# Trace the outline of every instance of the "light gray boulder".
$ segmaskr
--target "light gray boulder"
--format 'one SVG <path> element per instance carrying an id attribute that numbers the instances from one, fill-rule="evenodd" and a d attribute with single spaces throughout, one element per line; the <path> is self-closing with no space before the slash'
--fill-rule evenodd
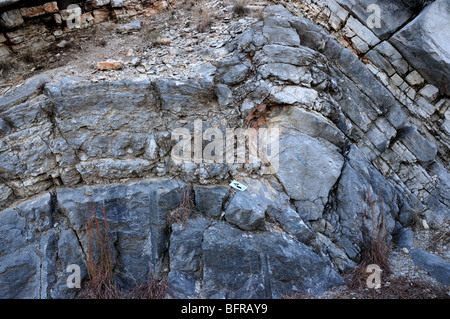
<path id="1" fill-rule="evenodd" d="M 301 216 L 305 216 L 300 212 L 307 207 L 316 212 L 317 219 L 320 217 L 324 207 L 328 200 L 329 192 L 336 182 L 340 175 L 344 160 L 338 147 L 325 140 L 321 140 L 292 129 L 285 129 L 281 135 L 279 152 L 272 156 L 278 156 L 279 168 L 275 173 L 277 177 L 282 184 L 287 194 L 291 199 L 296 201 L 297 210 Z"/>
<path id="2" fill-rule="evenodd" d="M 246 178 L 242 183 L 248 187 L 243 191 L 237 191 L 230 199 L 228 205 L 225 210 L 225 219 L 229 222 L 244 230 L 263 230 L 265 227 L 265 213 L 272 207 L 280 206 L 287 198 L 282 196 L 270 185 L 254 179 Z"/>
<path id="3" fill-rule="evenodd" d="M 22 25 L 24 22 L 19 9 L 15 9 L 0 13 L 0 27 L 3 29 L 10 29 Z"/>
<path id="4" fill-rule="evenodd" d="M 122 25 L 118 26 L 116 29 L 116 31 L 121 33 L 125 32 L 129 32 L 138 31 L 141 29 L 141 21 L 139 20 L 135 20 L 135 21 Z"/>

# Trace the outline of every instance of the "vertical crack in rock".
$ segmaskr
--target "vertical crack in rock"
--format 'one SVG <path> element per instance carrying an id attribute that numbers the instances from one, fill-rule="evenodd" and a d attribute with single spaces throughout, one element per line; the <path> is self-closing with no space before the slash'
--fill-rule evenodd
<path id="1" fill-rule="evenodd" d="M 156 102 L 158 112 L 163 110 L 163 102 L 160 90 L 156 82 L 155 81 L 151 81 L 151 91 L 154 95 Z"/>

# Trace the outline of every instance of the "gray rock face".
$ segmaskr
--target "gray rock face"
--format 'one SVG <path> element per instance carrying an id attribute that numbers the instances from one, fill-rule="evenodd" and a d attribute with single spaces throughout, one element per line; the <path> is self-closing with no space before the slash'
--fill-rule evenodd
<path id="1" fill-rule="evenodd" d="M 0 0 L 0 7 L 8 6 L 9 5 L 20 2 L 21 1 L 23 0 Z"/>
<path id="2" fill-rule="evenodd" d="M 445 0 L 437 0 L 427 7 L 410 23 L 393 36 L 390 40 L 393 46 L 397 48 L 411 65 L 424 76 L 425 79 L 436 86 L 445 94 L 450 95 L 450 58 L 448 54 L 450 50 L 449 42 L 446 40 L 450 29 L 448 22 L 450 15 L 450 4 Z"/>
<path id="3" fill-rule="evenodd" d="M 229 192 L 229 188 L 226 186 L 194 186 L 195 198 L 196 206 L 198 210 L 208 217 L 220 217 L 226 200 L 228 199 Z"/>
<path id="4" fill-rule="evenodd" d="M 414 263 L 418 266 L 424 269 L 430 273 L 433 277 L 441 283 L 449 287 L 450 283 L 450 263 L 435 255 L 426 252 L 421 249 L 411 249 L 410 254 Z"/>
<path id="5" fill-rule="evenodd" d="M 87 205 L 95 205 L 97 212 L 97 216 L 103 220 L 103 206 L 105 210 L 112 243 L 116 250 L 118 264 L 120 269 L 117 273 L 118 280 L 125 289 L 131 288 L 146 280 L 150 271 L 158 273 L 162 256 L 167 246 L 167 238 L 165 233 L 168 210 L 175 208 L 180 202 L 182 197 L 182 189 L 186 186 L 181 182 L 174 180 L 163 180 L 159 181 L 134 183 L 127 185 L 112 185 L 101 187 L 83 187 L 72 190 L 66 189 L 57 192 L 58 206 L 67 217 L 74 230 L 79 233 L 83 250 L 87 251 L 87 240 L 83 234 L 87 224 Z"/>
<path id="6" fill-rule="evenodd" d="M 181 112 L 181 114 L 187 114 L 187 108 L 192 111 L 191 106 L 195 106 L 200 107 L 200 105 L 204 106 L 210 104 L 207 102 L 213 94 L 212 82 L 212 78 L 202 78 L 195 82 L 191 81 L 183 82 L 166 79 L 158 79 L 155 83 L 158 94 L 159 92 L 159 97 L 162 103 L 162 108 L 170 111 Z"/>
<path id="7" fill-rule="evenodd" d="M 95 205 L 97 216 L 103 226 L 103 206 L 105 209 L 114 260 L 119 270 L 115 274 L 117 282 L 126 290 L 146 281 L 150 271 L 157 273 L 162 265 L 163 255 L 167 249 L 166 221 L 168 210 L 177 206 L 180 202 L 185 184 L 175 180 L 157 180 L 124 185 L 114 185 L 58 190 L 55 195 L 46 194 L 34 200 L 29 200 L 18 206 L 0 211 L 0 248 L 0 297 L 5 298 L 73 298 L 78 290 L 66 286 L 66 267 L 72 263 L 80 266 L 82 279 L 87 277 L 86 256 L 89 250 L 86 234 L 87 220 L 87 205 Z"/>
<path id="8" fill-rule="evenodd" d="M 300 45 L 300 39 L 298 35 L 290 26 L 289 22 L 285 20 L 281 19 L 277 19 L 276 17 L 270 17 L 264 20 L 263 34 L 268 40 L 269 44 L 274 44 L 290 46 L 296 46 Z"/>
<path id="9" fill-rule="evenodd" d="M 329 192 L 337 180 L 340 175 L 342 166 L 344 162 L 338 148 L 330 143 L 325 143 L 308 135 L 293 131 L 288 130 L 282 133 L 280 140 L 279 161 L 279 168 L 276 175 L 285 188 L 287 193 L 291 199 L 297 201 L 297 211 L 301 214 L 302 210 L 306 209 L 306 205 L 315 212 L 317 217 L 321 217 L 321 213 L 328 199 Z"/>
<path id="10" fill-rule="evenodd" d="M 308 291 L 312 293 L 320 293 L 330 286 L 342 283 L 342 279 L 335 270 L 324 262 L 322 258 L 314 253 L 310 248 L 284 235 L 275 233 L 265 234 L 255 234 L 251 236 L 224 223 L 219 222 L 205 230 L 203 246 L 203 267 L 202 296 L 209 298 L 278 298 L 283 295 L 286 290 L 297 290 Z M 316 269 L 312 274 L 308 269 Z"/>
<path id="11" fill-rule="evenodd" d="M 231 37 L 224 47 L 230 52 L 212 64 L 199 63 L 194 68 L 198 78 L 179 80 L 164 78 L 94 82 L 71 78 L 45 84 L 51 77 L 44 74 L 33 78 L 0 98 L 0 209 L 0 298 L 73 298 L 78 291 L 67 287 L 67 264 L 80 264 L 83 279 L 87 274 L 85 259 L 88 252 L 87 205 L 94 205 L 101 224 L 107 219 L 117 282 L 125 291 L 147 281 L 150 273 L 168 277 L 170 298 L 276 298 L 299 290 L 319 294 L 329 287 L 343 283 L 340 273 L 349 273 L 359 261 L 361 252 L 381 228 L 387 243 L 410 225 L 417 208 L 432 225 L 439 225 L 449 218 L 450 196 L 444 133 L 436 137 L 426 126 L 446 131 L 447 105 L 434 85 L 427 84 L 418 92 L 414 91 L 425 82 L 408 65 L 390 43 L 374 36 L 388 36 L 407 21 L 409 12 L 396 1 L 390 3 L 399 10 L 398 21 L 373 32 L 363 24 L 368 12 L 360 11 L 369 1 L 342 1 L 353 13 L 344 20 L 372 49 L 367 55 L 391 77 L 385 81 L 349 49 L 344 48 L 327 32 L 307 19 L 296 17 L 281 6 L 270 6 L 261 14 L 264 18 L 244 30 L 238 22 L 230 27 Z M 260 127 L 259 138 L 265 138 L 262 128 L 279 128 L 278 150 L 275 143 L 257 155 L 267 155 L 253 162 L 247 157 L 241 162 L 175 162 L 172 152 L 176 143 L 171 134 L 177 129 L 204 134 L 208 128 L 218 128 L 224 134 L 228 128 Z M 186 191 L 195 199 L 195 212 L 187 224 L 167 224 L 167 213 L 180 204 Z M 400 103 L 411 90 L 417 93 L 417 112 L 405 112 Z M 395 94 L 384 82 L 402 82 L 404 95 Z M 193 145 L 208 146 L 203 155 L 211 151 L 211 136 L 197 141 L 194 135 Z M 226 185 L 234 178 L 249 187 L 240 192 Z M 400 233 L 399 246 L 410 245 L 410 233 Z M 214 154 L 220 153 L 220 134 L 215 131 Z M 239 140 L 222 146 L 233 155 Z M 201 131 L 193 121 L 200 119 L 204 122 Z M 383 0 L 379 5 L 386 11 L 389 4 Z M 421 14 L 410 25 L 424 20 Z M 432 120 L 442 124 L 442 128 L 430 124 Z M 390 12 L 384 22 L 394 19 Z M 119 1 L 113 1 L 112 6 L 122 6 Z"/>
<path id="12" fill-rule="evenodd" d="M 8 29 L 16 27 L 21 25 L 24 21 L 21 15 L 20 10 L 16 9 L 12 10 L 0 13 L 0 27 L 4 29 Z"/>
<path id="13" fill-rule="evenodd" d="M 336 191 L 336 206 L 330 211 L 326 213 L 324 218 L 330 222 L 336 229 L 336 233 L 347 255 L 353 259 L 357 258 L 359 249 L 372 240 L 372 236 L 376 236 L 384 223 L 384 235 L 387 241 L 391 241 L 395 223 L 395 219 L 399 212 L 399 195 L 395 188 L 365 159 L 359 150 L 354 147 L 352 147 L 346 156 L 349 160 L 345 164 Z"/>
<path id="14" fill-rule="evenodd" d="M 437 152 L 436 146 L 431 143 L 427 140 L 415 129 L 415 130 L 403 138 L 403 144 L 416 156 L 419 161 L 424 162 L 429 162 L 435 159 Z"/>
<path id="15" fill-rule="evenodd" d="M 264 225 L 265 215 L 269 208 L 276 206 L 281 199 L 277 199 L 278 192 L 269 185 L 264 184 L 256 180 L 246 179 L 244 183 L 248 188 L 244 191 L 240 191 L 231 198 L 225 211 L 225 219 L 229 222 L 244 230 L 264 230 Z"/>
<path id="16" fill-rule="evenodd" d="M 201 267 L 203 266 L 202 253 L 203 255 L 202 247 L 205 229 L 210 226 L 210 221 L 201 217 L 190 221 L 186 228 L 177 224 L 173 225 L 170 241 L 169 255 L 170 261 L 169 285 L 172 287 L 168 293 L 175 298 L 195 298 L 200 294 L 201 272 Z"/>
<path id="17" fill-rule="evenodd" d="M 51 202 L 51 198 L 48 193 L 42 196 L 24 203 L 15 207 L 4 210 L 0 212 L 0 294 L 1 298 L 46 298 L 46 292 L 41 289 L 41 280 L 46 280 L 55 281 L 55 272 L 50 268 L 48 273 L 44 273 L 51 260 L 53 253 L 55 239 L 52 231 L 53 221 Z"/>
<path id="18" fill-rule="evenodd" d="M 406 228 L 402 228 L 397 235 L 397 248 L 400 249 L 405 248 L 409 249 L 412 247 L 413 243 L 413 237 L 414 235 L 411 229 Z"/>
<path id="19" fill-rule="evenodd" d="M 374 2 L 370 0 L 335 0 L 340 4 L 355 14 L 361 24 L 363 24 L 366 28 L 371 26 L 366 22 L 374 19 L 370 17 L 375 11 L 368 9 L 370 5 L 375 4 L 379 6 L 380 10 L 380 28 L 376 27 L 369 29 L 379 38 L 384 39 L 396 31 L 406 22 L 407 22 L 414 13 L 411 7 L 407 5 L 407 1 L 399 0 L 390 1 L 386 0 Z"/>
<path id="20" fill-rule="evenodd" d="M 450 175 L 444 168 L 440 163 L 434 162 L 430 167 L 430 173 L 437 177 L 439 181 L 439 186 L 435 189 L 427 200 L 427 205 L 433 210 L 427 210 L 425 214 L 427 222 L 433 227 L 437 228 L 442 226 L 445 222 L 450 220 L 450 210 L 447 208 L 450 203 Z"/>

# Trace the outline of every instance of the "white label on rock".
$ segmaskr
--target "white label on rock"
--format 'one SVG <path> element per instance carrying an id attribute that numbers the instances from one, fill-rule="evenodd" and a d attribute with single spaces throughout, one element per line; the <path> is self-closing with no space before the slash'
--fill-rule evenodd
<path id="1" fill-rule="evenodd" d="M 248 187 L 247 186 L 237 181 L 233 180 L 229 185 L 234 188 L 241 191 L 246 191 L 244 190 Z"/>

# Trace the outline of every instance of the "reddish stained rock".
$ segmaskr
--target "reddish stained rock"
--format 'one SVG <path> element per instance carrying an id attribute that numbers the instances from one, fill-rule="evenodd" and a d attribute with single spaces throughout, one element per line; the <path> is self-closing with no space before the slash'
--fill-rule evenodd
<path id="1" fill-rule="evenodd" d="M 101 71 L 115 70 L 119 70 L 123 68 L 124 64 L 124 62 L 120 61 L 103 61 L 97 63 L 97 69 Z"/>

